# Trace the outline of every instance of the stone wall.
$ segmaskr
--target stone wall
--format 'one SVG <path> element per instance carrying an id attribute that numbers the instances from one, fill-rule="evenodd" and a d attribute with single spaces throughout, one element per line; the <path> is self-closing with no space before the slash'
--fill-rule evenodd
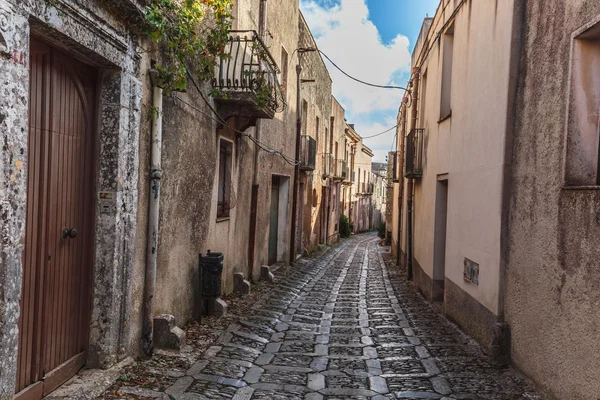
<path id="1" fill-rule="evenodd" d="M 302 232 L 303 250 L 309 253 L 316 249 L 317 245 L 325 243 L 323 239 L 322 229 L 326 229 L 324 222 L 326 218 L 327 208 L 327 199 L 330 195 L 329 189 L 330 185 L 329 178 L 324 177 L 323 155 L 329 151 L 332 105 L 331 101 L 332 81 L 322 58 L 318 52 L 304 52 L 299 56 L 299 61 L 302 67 L 302 78 L 315 81 L 303 83 L 301 87 L 301 99 L 308 104 L 307 115 L 302 119 L 308 123 L 302 130 L 308 135 L 317 140 L 317 147 L 316 170 L 301 173 L 301 182 L 305 183 L 305 194 L 300 194 L 300 199 L 304 198 L 304 201 L 300 201 L 299 206 L 303 206 L 303 228 Z M 299 22 L 299 48 L 316 48 L 316 43 L 303 16 L 300 13 Z"/>
<path id="2" fill-rule="evenodd" d="M 114 200 L 108 204 L 96 204 L 94 266 L 89 366 L 109 366 L 128 353 L 128 319 L 131 313 L 132 265 L 138 193 L 138 153 L 142 88 L 140 73 L 140 58 L 136 51 L 138 43 L 122 18 L 131 12 L 130 23 L 139 20 L 137 2 L 119 2 L 120 16 L 111 8 L 105 8 L 92 1 L 59 0 L 52 2 L 38 0 L 16 1 L 1 0 L 0 5 L 0 69 L 4 72 L 0 76 L 0 126 L 4 136 L 0 159 L 0 202 L 3 218 L 0 245 L 2 256 L 0 260 L 0 398 L 14 395 L 15 382 L 19 307 L 22 282 L 22 255 L 24 239 L 28 158 L 29 46 L 31 36 L 36 36 L 67 53 L 100 69 L 96 191 L 114 192 Z"/>

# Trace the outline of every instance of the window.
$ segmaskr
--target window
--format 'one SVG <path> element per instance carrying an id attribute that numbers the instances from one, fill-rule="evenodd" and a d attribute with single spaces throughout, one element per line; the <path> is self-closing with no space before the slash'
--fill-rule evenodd
<path id="1" fill-rule="evenodd" d="M 219 160 L 218 185 L 217 218 L 228 218 L 230 215 L 230 209 L 232 208 L 231 199 L 231 181 L 232 159 L 232 143 L 221 138 L 219 148 Z"/>
<path id="2" fill-rule="evenodd" d="M 316 117 L 315 126 L 315 139 L 317 143 L 318 148 L 317 153 L 321 153 L 320 151 L 321 143 L 319 140 L 319 127 L 320 121 L 318 116 Z"/>
<path id="3" fill-rule="evenodd" d="M 453 22 L 444 34 L 442 40 L 443 52 L 442 81 L 440 111 L 440 122 L 451 116 L 451 98 L 452 76 L 453 53 L 454 31 L 454 24 Z"/>
<path id="4" fill-rule="evenodd" d="M 307 121 L 308 108 L 308 104 L 306 100 L 302 100 L 302 116 L 301 114 L 302 121 L 301 119 L 302 125 L 302 134 L 306 136 L 307 130 L 307 125 L 308 119 Z"/>
<path id="5" fill-rule="evenodd" d="M 284 93 L 287 93 L 288 75 L 288 54 L 286 50 L 282 46 L 281 53 L 281 86 Z"/>
<path id="6" fill-rule="evenodd" d="M 420 93 L 419 95 L 420 99 L 418 123 L 419 127 L 425 128 L 425 109 L 426 105 L 427 85 L 427 71 L 425 71 L 422 77 L 420 87 Z"/>
<path id="7" fill-rule="evenodd" d="M 571 75 L 569 109 L 567 132 L 567 153 L 565 169 L 565 184 L 573 186 L 591 186 L 600 185 L 600 21 L 595 26 L 574 36 L 571 58 Z"/>
<path id="8" fill-rule="evenodd" d="M 317 207 L 318 205 L 318 198 L 317 191 L 318 190 L 314 189 L 312 191 L 312 207 Z"/>

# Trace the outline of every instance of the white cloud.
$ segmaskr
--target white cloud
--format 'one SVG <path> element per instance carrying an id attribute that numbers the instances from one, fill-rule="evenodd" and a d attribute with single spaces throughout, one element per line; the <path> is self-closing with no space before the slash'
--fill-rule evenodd
<path id="1" fill-rule="evenodd" d="M 337 4 L 331 6 L 329 1 L 321 5 L 312 0 L 301 0 L 301 9 L 314 35 L 320 49 L 325 53 L 341 68 L 354 77 L 374 84 L 403 86 L 402 82 L 394 82 L 393 77 L 410 70 L 409 39 L 400 34 L 387 45 L 383 44 L 376 27 L 368 18 L 368 10 L 365 0 L 342 0 Z M 327 62 L 333 81 L 333 93 L 346 110 L 349 122 L 355 122 L 357 131 L 363 136 L 382 132 L 395 124 L 395 117 L 403 95 L 403 91 L 397 90 L 372 88 L 349 79 Z M 377 154 L 374 160 L 383 161 L 391 145 L 395 132 L 391 132 L 366 142 Z M 376 118 L 371 115 L 381 116 Z"/>

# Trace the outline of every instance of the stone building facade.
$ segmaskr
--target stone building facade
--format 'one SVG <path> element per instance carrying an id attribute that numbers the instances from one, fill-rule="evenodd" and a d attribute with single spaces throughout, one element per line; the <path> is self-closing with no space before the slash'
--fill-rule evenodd
<path id="1" fill-rule="evenodd" d="M 173 314 L 180 325 L 201 314 L 201 300 L 198 255 L 210 251 L 224 253 L 223 294 L 233 291 L 233 273 L 242 272 L 250 279 L 257 279 L 261 266 L 290 260 L 291 228 L 298 90 L 292 67 L 299 63 L 297 47 L 316 47 L 295 1 L 274 5 L 264 0 L 235 1 L 233 33 L 265 46 L 276 74 L 283 106 L 269 118 L 240 114 L 224 117 L 222 103 L 208 96 L 211 82 L 188 83 L 188 90 L 163 97 L 152 78 L 152 62 L 160 57 L 140 32 L 144 22 L 144 4 L 135 0 L 108 0 L 101 2 L 78 0 L 0 0 L 0 126 L 4 134 L 0 196 L 3 212 L 0 270 L 0 398 L 21 394 L 40 399 L 85 365 L 91 368 L 107 368 L 128 356 L 140 357 L 146 335 L 145 297 L 153 298 L 152 315 Z M 319 55 L 313 52 L 301 55 L 306 77 L 320 80 L 315 85 L 305 84 L 302 95 L 309 109 L 307 131 L 316 137 L 316 116 L 320 118 L 317 162 L 313 176 L 305 176 L 304 197 L 318 190 L 317 208 L 307 203 L 306 248 L 336 238 L 338 210 L 330 205 L 339 199 L 339 184 L 332 184 L 333 171 L 325 165 L 332 150 L 331 134 L 344 115 L 332 114 L 331 80 Z M 150 203 L 160 200 L 157 229 L 151 230 Z M 150 293 L 148 274 L 150 258 L 155 260 L 155 287 Z M 163 137 L 156 146 L 153 128 L 159 119 Z M 155 147 L 160 149 L 162 164 L 158 170 L 153 163 Z M 154 108 L 158 97 L 163 106 Z M 270 150 L 277 149 L 287 160 Z M 47 237 L 33 232 L 50 232 Z"/>
<path id="2" fill-rule="evenodd" d="M 411 99 L 402 105 L 398 119 L 402 125 L 398 144 L 397 169 L 403 172 L 403 187 L 396 186 L 393 222 L 394 242 L 400 237 L 402 255 L 418 289 L 426 298 L 441 303 L 446 314 L 500 359 L 505 358 L 508 336 L 504 315 L 504 273 L 507 243 L 505 232 L 508 211 L 506 179 L 511 160 L 511 133 L 514 110 L 516 79 L 515 58 L 519 48 L 520 8 L 516 1 L 455 2 L 443 0 L 433 18 L 425 20 L 412 56 Z M 396 201 L 402 196 L 402 208 Z"/>
<path id="3" fill-rule="evenodd" d="M 403 182 L 394 189 L 393 239 L 401 241 L 401 261 L 408 264 L 418 290 L 427 298 L 441 303 L 445 313 L 486 347 L 494 360 L 504 363 L 510 360 L 539 386 L 548 398 L 595 399 L 599 391 L 598 289 L 598 164 L 598 115 L 600 92 L 600 5 L 591 1 L 560 1 L 549 4 L 540 1 L 456 2 L 443 0 L 434 18 L 426 20 L 413 56 L 413 71 L 410 84 L 412 95 L 398 115 L 402 140 L 398 145 L 397 169 L 402 170 Z M 400 211 L 402 225 L 396 223 Z"/>
<path id="4" fill-rule="evenodd" d="M 302 163 L 298 195 L 298 219 L 303 223 L 298 223 L 299 230 L 297 255 L 312 253 L 321 244 L 326 244 L 328 239 L 327 234 L 329 219 L 331 192 L 331 175 L 332 169 L 331 154 L 332 132 L 331 119 L 332 113 L 331 106 L 332 81 L 326 66 L 320 54 L 315 50 L 317 46 L 304 17 L 300 13 L 299 20 L 299 62 L 302 68 L 300 96 L 302 121 Z M 314 149 L 310 147 L 313 142 Z"/>
<path id="5" fill-rule="evenodd" d="M 83 2 L 61 1 L 52 2 L 2 0 L 0 4 L 1 84 L 0 116 L 5 145 L 2 151 L 2 205 L 4 217 L 2 224 L 2 257 L 0 268 L 0 397 L 8 397 L 23 389 L 42 395 L 61 382 L 40 383 L 41 378 L 67 362 L 72 366 L 109 366 L 128 353 L 131 331 L 126 322 L 132 312 L 132 283 L 138 196 L 139 152 L 145 59 L 138 53 L 138 41 L 130 25 L 140 21 L 141 5 L 136 1 Z M 82 162 L 69 152 L 64 137 L 70 137 L 71 148 L 95 153 L 96 163 L 85 162 L 94 169 L 87 178 L 95 189 L 84 194 L 94 199 L 86 202 L 85 215 L 94 215 L 91 224 L 79 225 L 83 216 L 65 207 L 60 221 L 52 207 L 74 199 L 67 191 L 57 191 L 56 175 L 34 175 L 46 171 L 73 171 L 60 159 Z M 84 243 L 87 266 L 76 279 L 66 280 L 57 275 L 40 276 L 39 265 L 63 265 L 66 274 L 73 265 L 65 262 L 69 246 L 57 245 L 40 249 L 32 246 L 36 224 L 49 224 L 47 241 L 78 240 Z M 71 313 L 53 314 L 42 309 L 50 304 L 59 304 L 90 320 L 82 323 L 69 318 Z M 75 297 L 58 300 L 59 284 L 64 291 L 69 286 L 82 292 L 81 302 Z M 67 110 L 77 117 L 82 129 L 65 124 L 61 112 Z M 48 344 L 47 339 L 64 346 L 60 352 L 50 354 L 40 343 Z M 60 320 L 72 324 L 70 331 L 60 326 L 43 330 L 51 320 Z M 53 298 L 32 294 L 45 281 L 45 293 Z M 34 215 L 31 202 L 50 209 Z M 53 96 L 61 90 L 64 97 L 43 97 Z M 96 139 L 93 149 L 89 134 Z M 77 331 L 78 338 L 67 337 Z"/>

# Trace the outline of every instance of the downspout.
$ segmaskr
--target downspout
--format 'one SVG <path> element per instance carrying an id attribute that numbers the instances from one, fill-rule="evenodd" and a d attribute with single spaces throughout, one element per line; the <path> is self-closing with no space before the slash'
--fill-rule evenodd
<path id="1" fill-rule="evenodd" d="M 414 195 L 414 178 L 410 178 L 408 181 L 407 190 L 407 209 L 408 213 L 407 217 L 408 233 L 408 280 L 413 280 L 413 259 L 414 255 L 413 248 L 413 240 L 414 236 L 413 227 L 414 201 L 413 203 Z M 413 91 L 413 95 L 411 113 L 411 129 L 415 129 L 417 126 L 417 106 L 419 98 L 419 91 L 420 69 L 417 67 L 414 72 Z"/>
<path id="2" fill-rule="evenodd" d="M 147 244 L 147 251 L 145 277 L 145 294 L 143 308 L 142 345 L 144 356 L 151 357 L 153 352 L 153 329 L 154 307 L 155 288 L 156 278 L 159 225 L 160 182 L 162 174 L 161 163 L 162 123 L 163 108 L 162 110 L 163 96 L 162 88 L 154 86 L 153 93 L 153 105 L 151 137 L 151 146 L 150 185 L 148 209 Z"/>
<path id="3" fill-rule="evenodd" d="M 401 130 L 398 136 L 398 142 L 400 143 L 400 147 L 399 151 L 397 150 L 396 170 L 398 175 L 399 184 L 398 197 L 398 207 L 399 209 L 397 221 L 397 233 L 396 264 L 401 266 L 401 258 L 402 224 L 404 191 L 404 178 L 403 174 L 404 164 L 404 152 L 406 132 L 406 104 L 403 103 L 401 107 Z"/>
<path id="4" fill-rule="evenodd" d="M 258 176 L 260 156 L 260 148 L 255 146 L 253 180 L 252 184 L 251 201 L 250 226 L 248 248 L 248 269 L 247 276 L 250 281 L 253 281 L 254 264 L 257 220 L 258 195 L 259 191 Z M 267 0 L 261 0 L 260 7 L 259 34 L 264 44 L 266 42 L 267 5 Z M 260 142 L 262 127 L 262 122 L 259 118 L 256 123 L 255 132 L 257 142 Z"/>
<path id="5" fill-rule="evenodd" d="M 296 261 L 296 248 L 295 243 L 296 239 L 297 211 L 298 194 L 299 190 L 298 189 L 300 169 L 299 161 L 300 159 L 301 133 L 302 125 L 301 116 L 301 101 L 300 90 L 301 84 L 300 79 L 302 68 L 299 62 L 296 67 L 297 79 L 297 99 L 296 104 L 297 118 L 296 139 L 295 160 L 296 164 L 294 170 L 294 182 L 292 208 L 291 235 L 290 252 L 290 264 Z"/>

